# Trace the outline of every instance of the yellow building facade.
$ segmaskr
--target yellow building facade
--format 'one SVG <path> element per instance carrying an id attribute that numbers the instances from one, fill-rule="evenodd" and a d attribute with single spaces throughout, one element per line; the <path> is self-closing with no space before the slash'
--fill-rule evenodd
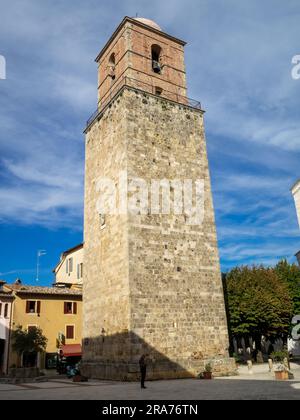
<path id="1" fill-rule="evenodd" d="M 53 272 L 55 276 L 55 285 L 61 285 L 67 287 L 71 287 L 82 288 L 83 282 L 83 244 L 78 245 L 65 251 L 61 255 L 60 260 L 54 269 Z"/>
<path id="2" fill-rule="evenodd" d="M 53 361 L 58 353 L 62 354 L 62 352 L 70 356 L 81 353 L 82 326 L 82 294 L 80 290 L 70 288 L 22 286 L 22 284 L 4 285 L 6 290 L 11 290 L 15 298 L 13 303 L 11 327 L 13 331 L 19 326 L 27 330 L 35 327 L 39 327 L 48 341 L 45 353 L 36 355 L 35 365 L 41 369 L 54 367 Z M 9 366 L 21 366 L 25 362 L 12 349 L 12 339 L 9 348 Z"/>

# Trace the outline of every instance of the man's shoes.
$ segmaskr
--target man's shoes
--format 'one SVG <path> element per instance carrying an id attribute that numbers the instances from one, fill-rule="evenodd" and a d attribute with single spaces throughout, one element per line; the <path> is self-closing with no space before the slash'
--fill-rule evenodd
<path id="1" fill-rule="evenodd" d="M 147 389 L 148 388 L 144 386 L 140 387 L 143 389 Z"/>

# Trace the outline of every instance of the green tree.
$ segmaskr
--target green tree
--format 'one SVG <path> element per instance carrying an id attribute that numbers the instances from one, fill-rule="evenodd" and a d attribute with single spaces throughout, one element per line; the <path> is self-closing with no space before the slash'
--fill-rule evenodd
<path id="1" fill-rule="evenodd" d="M 226 276 L 226 284 L 229 325 L 232 336 L 239 337 L 252 337 L 256 344 L 256 349 L 260 350 L 261 337 L 265 336 L 272 339 L 280 336 L 286 340 L 288 336 L 290 327 L 290 323 L 293 311 L 293 307 L 288 287 L 273 268 L 266 268 L 262 266 L 254 266 L 252 267 L 245 266 L 232 269 Z"/>
<path id="2" fill-rule="evenodd" d="M 23 330 L 22 326 L 18 326 L 12 333 L 12 348 L 21 358 L 23 354 L 24 355 L 28 355 L 45 351 L 47 343 L 47 339 L 43 334 L 41 329 L 37 327 L 35 328 L 30 328 L 30 330 Z"/>
<path id="3" fill-rule="evenodd" d="M 283 281 L 287 283 L 291 298 L 293 302 L 293 315 L 300 315 L 300 267 L 295 264 L 289 264 L 286 260 L 282 260 L 276 265 L 275 269 L 278 275 Z"/>

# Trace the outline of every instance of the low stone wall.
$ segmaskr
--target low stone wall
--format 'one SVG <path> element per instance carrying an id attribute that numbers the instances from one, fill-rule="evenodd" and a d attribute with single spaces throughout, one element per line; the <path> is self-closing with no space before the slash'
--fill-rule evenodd
<path id="1" fill-rule="evenodd" d="M 44 376 L 40 376 L 42 377 L 30 378 L 26 378 L 8 377 L 4 377 L 0 378 L 0 384 L 16 384 L 33 383 L 48 382 L 48 378 Z"/>
<path id="2" fill-rule="evenodd" d="M 8 371 L 8 377 L 11 378 L 25 378 L 23 379 L 31 378 L 35 378 L 40 376 L 40 370 L 37 368 L 10 368 Z"/>
<path id="3" fill-rule="evenodd" d="M 207 363 L 211 363 L 213 367 L 213 377 L 232 376 L 237 375 L 237 369 L 234 358 L 222 358 L 220 359 L 198 361 L 192 365 L 187 369 L 185 369 L 179 365 L 169 364 L 167 363 L 149 364 L 147 370 L 147 380 L 179 379 L 192 378 L 197 378 L 200 373 L 204 371 L 204 368 Z M 129 381 L 140 381 L 140 371 L 138 363 L 98 363 L 86 362 L 81 365 L 81 374 L 89 378 L 104 380 Z"/>

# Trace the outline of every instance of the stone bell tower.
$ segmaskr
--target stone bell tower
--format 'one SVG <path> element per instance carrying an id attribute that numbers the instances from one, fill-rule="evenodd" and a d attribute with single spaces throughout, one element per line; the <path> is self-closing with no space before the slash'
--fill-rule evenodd
<path id="1" fill-rule="evenodd" d="M 234 371 L 234 362 L 228 355 L 228 335 L 220 270 L 203 120 L 203 112 L 199 103 L 187 99 L 184 57 L 184 42 L 163 32 L 157 24 L 147 19 L 125 17 L 96 59 L 99 71 L 98 84 L 98 109 L 87 123 L 86 132 L 84 252 L 84 296 L 83 371 L 87 376 L 104 379 L 136 380 L 139 376 L 138 360 L 143 353 L 149 353 L 151 362 L 147 373 L 152 379 L 190 377 L 199 374 L 207 362 L 213 362 L 215 375 Z M 169 181 L 171 201 L 175 203 L 174 180 L 185 185 L 183 180 L 201 181 L 203 186 L 202 196 L 204 215 L 200 223 L 191 223 L 181 200 L 183 212 L 171 205 L 170 211 L 153 212 L 152 184 L 158 180 L 162 182 L 163 189 Z M 139 211 L 132 212 L 127 204 L 124 211 L 102 213 L 97 205 L 99 198 L 99 179 L 110 179 L 116 191 L 115 203 L 124 202 L 124 185 L 128 186 L 131 179 L 139 179 L 139 188 L 147 189 L 143 197 L 149 200 L 149 207 L 137 200 L 140 205 Z M 159 190 L 159 205 L 164 201 L 163 191 Z M 135 194 L 129 187 L 126 198 Z"/>

